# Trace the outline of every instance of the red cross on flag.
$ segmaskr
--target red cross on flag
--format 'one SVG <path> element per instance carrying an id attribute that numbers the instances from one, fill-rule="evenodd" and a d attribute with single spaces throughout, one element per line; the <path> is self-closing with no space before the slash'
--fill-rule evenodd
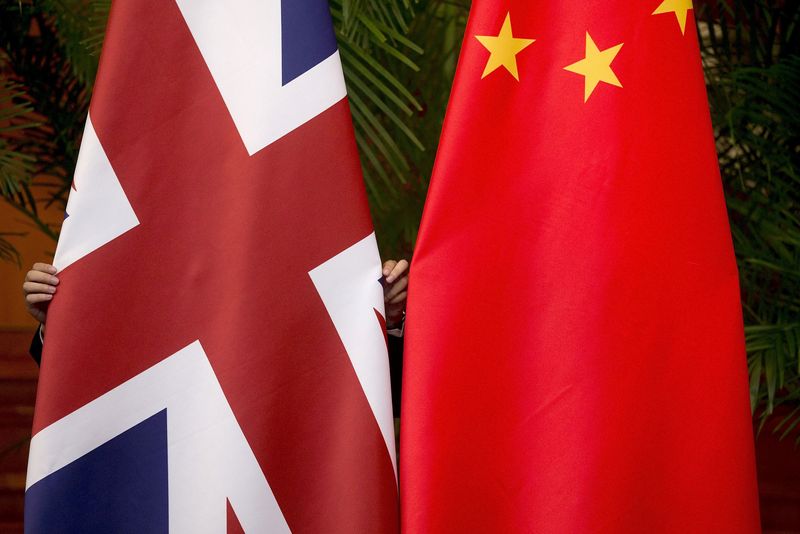
<path id="1" fill-rule="evenodd" d="M 410 533 L 754 533 L 760 530 L 739 287 L 718 167 L 690 0 L 473 1 L 411 270 L 404 358 L 401 493 L 403 531 Z"/>
<path id="2" fill-rule="evenodd" d="M 381 324 L 383 309 L 380 262 L 366 200 L 331 18 L 326 0 L 120 0 L 114 2 L 63 230 L 54 261 L 62 283 L 49 311 L 27 480 L 26 532 L 215 533 L 240 530 L 247 532 L 396 532 L 398 527 L 394 440 L 386 346 Z"/>

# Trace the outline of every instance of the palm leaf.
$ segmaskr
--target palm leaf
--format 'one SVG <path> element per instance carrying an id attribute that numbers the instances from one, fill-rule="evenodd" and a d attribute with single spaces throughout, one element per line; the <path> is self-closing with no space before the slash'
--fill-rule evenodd
<path id="1" fill-rule="evenodd" d="M 702 3 L 698 10 L 708 91 L 740 275 L 750 378 L 751 406 L 760 419 L 760 428 L 779 405 L 790 405 L 789 412 L 776 429 L 785 437 L 797 429 L 800 417 L 797 407 L 800 402 L 800 244 L 800 131 L 800 119 L 796 111 L 800 90 L 800 40 L 798 34 L 798 6 L 794 3 L 734 0 Z"/>

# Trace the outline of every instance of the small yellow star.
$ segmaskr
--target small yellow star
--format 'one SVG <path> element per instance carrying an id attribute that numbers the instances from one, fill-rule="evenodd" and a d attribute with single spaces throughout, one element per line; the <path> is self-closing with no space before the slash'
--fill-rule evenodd
<path id="1" fill-rule="evenodd" d="M 623 87 L 613 71 L 610 65 L 623 45 L 622 43 L 607 49 L 600 51 L 592 39 L 588 32 L 586 34 L 586 54 L 585 58 L 564 68 L 565 70 L 585 76 L 585 87 L 584 102 L 586 102 L 600 81 L 619 87 Z"/>
<path id="2" fill-rule="evenodd" d="M 532 39 L 513 38 L 510 16 L 510 12 L 507 14 L 499 34 L 496 36 L 486 36 L 478 35 L 474 37 L 491 53 L 481 78 L 485 78 L 489 74 L 501 66 L 505 67 L 508 72 L 519 82 L 519 77 L 516 60 L 516 54 L 517 54 L 536 40 Z"/>
<path id="3" fill-rule="evenodd" d="M 688 10 L 693 10 L 692 0 L 663 0 L 661 4 L 656 9 L 652 14 L 653 15 L 668 13 L 674 13 L 680 27 L 682 34 L 685 34 L 685 29 Z"/>

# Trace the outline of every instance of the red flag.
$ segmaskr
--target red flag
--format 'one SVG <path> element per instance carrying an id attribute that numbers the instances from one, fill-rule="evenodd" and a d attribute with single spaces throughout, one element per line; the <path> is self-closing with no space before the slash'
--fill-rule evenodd
<path id="1" fill-rule="evenodd" d="M 461 532 L 758 532 L 759 520 L 738 280 L 717 163 L 690 0 L 519 2 L 479 0 L 473 3 L 413 262 L 408 315 L 403 408 L 401 479 L 402 525 L 408 533 Z"/>

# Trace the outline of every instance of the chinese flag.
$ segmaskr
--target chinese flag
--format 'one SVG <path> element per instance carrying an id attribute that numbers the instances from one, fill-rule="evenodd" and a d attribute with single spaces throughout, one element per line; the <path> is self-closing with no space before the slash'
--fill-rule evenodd
<path id="1" fill-rule="evenodd" d="M 406 533 L 472 532 L 603 533 L 746 533 L 760 531 L 738 279 L 715 152 L 691 0 L 604 1 L 564 0 L 560 2 L 475 0 L 472 7 L 413 262 L 408 314 L 403 409 L 401 476 L 402 525 Z"/>

